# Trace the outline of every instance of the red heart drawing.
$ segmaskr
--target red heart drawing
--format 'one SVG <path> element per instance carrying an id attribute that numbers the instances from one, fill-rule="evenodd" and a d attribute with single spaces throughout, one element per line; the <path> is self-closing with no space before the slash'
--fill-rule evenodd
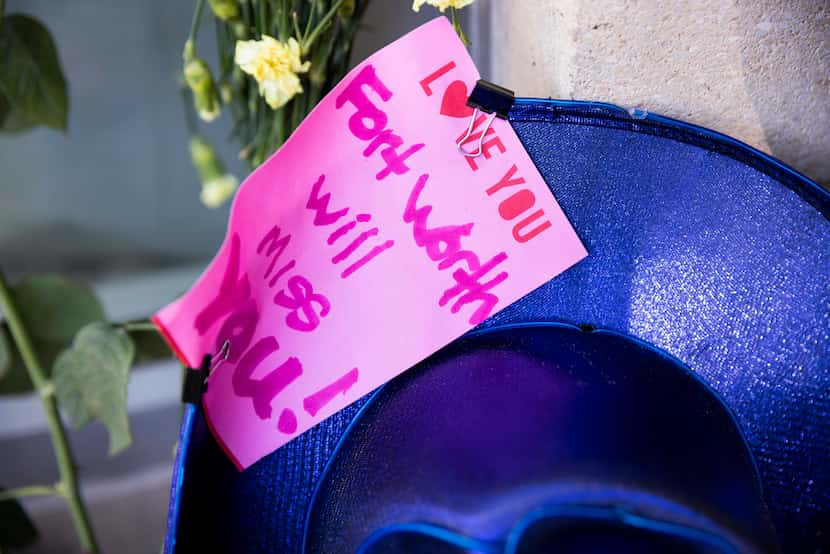
<path id="1" fill-rule="evenodd" d="M 447 88 L 444 93 L 441 106 L 440 113 L 447 116 L 460 118 L 465 117 L 469 117 L 473 112 L 473 108 L 466 105 L 468 94 L 466 85 L 460 80 L 455 80 Z"/>

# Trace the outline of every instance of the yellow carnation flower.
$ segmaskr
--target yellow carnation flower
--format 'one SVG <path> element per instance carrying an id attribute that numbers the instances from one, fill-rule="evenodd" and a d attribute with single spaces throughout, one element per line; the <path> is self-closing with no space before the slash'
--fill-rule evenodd
<path id="1" fill-rule="evenodd" d="M 412 8 L 417 13 L 423 5 L 427 4 L 433 6 L 442 12 L 443 12 L 448 8 L 453 8 L 458 9 L 463 8 L 473 3 L 474 0 L 414 0 Z"/>
<path id="2" fill-rule="evenodd" d="M 264 34 L 261 40 L 237 41 L 235 52 L 235 62 L 244 72 L 249 74 L 258 82 L 260 95 L 264 97 L 269 106 L 274 109 L 278 109 L 284 105 L 296 95 L 304 92 L 298 74 L 309 71 L 310 64 L 307 60 L 304 64 L 300 59 L 301 49 L 295 38 L 290 38 L 284 43 Z"/>

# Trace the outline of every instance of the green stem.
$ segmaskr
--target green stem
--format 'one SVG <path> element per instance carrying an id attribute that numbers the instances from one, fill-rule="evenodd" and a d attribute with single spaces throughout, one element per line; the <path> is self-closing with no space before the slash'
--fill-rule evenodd
<path id="1" fill-rule="evenodd" d="M 308 94 L 306 114 L 310 113 L 319 101 L 322 95 L 323 85 L 321 84 L 311 84 Z"/>
<path id="2" fill-rule="evenodd" d="M 86 508 L 81 497 L 76 470 L 66 431 L 57 408 L 54 386 L 46 376 L 36 355 L 29 336 L 16 307 L 3 273 L 0 270 L 0 303 L 16 346 L 23 360 L 33 384 L 38 390 L 48 422 L 51 440 L 58 464 L 60 479 L 56 489 L 66 499 L 76 533 L 85 552 L 95 554 L 99 551 Z"/>
<path id="3" fill-rule="evenodd" d="M 289 137 L 297 127 L 305 116 L 304 109 L 305 105 L 303 95 L 294 98 L 291 106 L 290 125 L 287 135 Z"/>
<path id="4" fill-rule="evenodd" d="M 463 31 L 463 30 L 458 20 L 457 9 L 451 6 L 451 19 L 452 25 L 457 34 L 462 42 L 466 47 L 470 47 L 470 43 Z"/>
<path id="5" fill-rule="evenodd" d="M 291 16 L 292 18 L 294 31 L 296 36 L 296 40 L 302 40 L 302 34 L 299 27 L 299 21 L 298 23 L 299 18 L 298 13 L 294 11 Z"/>
<path id="6" fill-rule="evenodd" d="M 256 12 L 255 14 L 256 20 L 256 25 L 258 37 L 260 39 L 262 39 L 262 35 L 268 33 L 268 31 L 265 20 L 265 16 L 266 6 L 263 4 L 258 5 L 260 6 L 254 8 Z"/>
<path id="7" fill-rule="evenodd" d="M 336 0 L 330 9 L 321 19 L 308 38 L 303 41 L 302 52 L 303 57 L 307 56 L 312 46 L 332 18 L 337 12 L 344 0 Z"/>
<path id="8" fill-rule="evenodd" d="M 204 0 L 197 0 L 197 4 L 194 13 L 188 38 L 189 41 L 195 42 L 196 37 L 200 24 L 201 17 L 203 6 Z"/>
<path id="9" fill-rule="evenodd" d="M 290 35 L 290 0 L 282 0 L 280 12 L 278 16 L 279 18 L 279 28 L 282 41 L 286 41 Z"/>
<path id="10" fill-rule="evenodd" d="M 33 485 L 2 491 L 0 491 L 0 502 L 12 499 L 17 499 L 30 496 L 49 495 L 59 494 L 58 490 L 55 486 L 37 485 Z"/>
<path id="11" fill-rule="evenodd" d="M 301 47 L 303 47 L 310 33 L 316 4 L 312 2 L 309 6 L 305 29 L 301 35 L 296 38 L 301 42 Z"/>
<path id="12" fill-rule="evenodd" d="M 285 116 L 282 109 L 273 114 L 273 119 L 271 125 L 271 129 L 267 138 L 267 142 L 270 148 L 276 149 L 281 144 L 283 140 Z"/>
<path id="13" fill-rule="evenodd" d="M 125 331 L 137 331 L 158 332 L 155 326 L 150 320 L 140 320 L 138 321 L 131 321 L 123 323 L 121 326 Z"/>

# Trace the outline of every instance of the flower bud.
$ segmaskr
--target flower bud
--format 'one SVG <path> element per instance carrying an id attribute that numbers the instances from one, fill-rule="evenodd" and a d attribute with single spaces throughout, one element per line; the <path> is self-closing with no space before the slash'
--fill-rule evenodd
<path id="1" fill-rule="evenodd" d="M 219 89 L 220 97 L 223 103 L 228 104 L 232 101 L 233 90 L 229 83 L 225 82 L 220 84 Z"/>
<path id="2" fill-rule="evenodd" d="M 240 19 L 231 23 L 231 28 L 233 32 L 234 37 L 240 40 L 247 39 L 249 35 L 249 31 L 247 25 L 243 22 Z"/>
<path id="3" fill-rule="evenodd" d="M 202 119 L 209 122 L 215 119 L 219 114 L 221 109 L 219 95 L 213 77 L 207 64 L 201 58 L 193 57 L 185 64 L 184 71 L 185 80 L 193 93 L 196 109 Z"/>
<path id="4" fill-rule="evenodd" d="M 188 39 L 185 44 L 183 51 L 183 58 L 185 62 L 187 62 L 193 59 L 195 55 L 195 46 L 192 40 Z"/>
<path id="5" fill-rule="evenodd" d="M 200 195 L 200 199 L 204 205 L 210 208 L 216 208 L 220 206 L 232 197 L 238 186 L 238 181 L 232 174 L 225 174 L 215 179 L 204 183 Z"/>
<path id="6" fill-rule="evenodd" d="M 189 145 L 192 162 L 199 175 L 202 186 L 200 196 L 201 200 L 206 206 L 214 208 L 219 206 L 232 196 L 238 185 L 237 179 L 232 175 L 227 173 L 214 148 L 200 136 L 192 136 Z"/>
<path id="7" fill-rule="evenodd" d="M 240 8 L 237 0 L 208 0 L 210 6 L 212 11 L 216 17 L 224 21 L 236 20 L 239 16 Z"/>
<path id="8" fill-rule="evenodd" d="M 355 0 L 344 0 L 340 6 L 338 10 L 338 17 L 342 20 L 346 20 L 350 19 L 354 15 L 356 4 Z"/>

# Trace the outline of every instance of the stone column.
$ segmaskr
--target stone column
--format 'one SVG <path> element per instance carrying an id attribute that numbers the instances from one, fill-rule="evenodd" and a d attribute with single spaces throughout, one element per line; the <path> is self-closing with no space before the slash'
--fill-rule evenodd
<path id="1" fill-rule="evenodd" d="M 517 95 L 605 101 L 682 119 L 726 133 L 775 156 L 823 184 L 830 185 L 830 0 L 709 0 L 660 2 L 653 0 L 490 0 L 493 77 L 497 82 L 515 90 Z"/>

